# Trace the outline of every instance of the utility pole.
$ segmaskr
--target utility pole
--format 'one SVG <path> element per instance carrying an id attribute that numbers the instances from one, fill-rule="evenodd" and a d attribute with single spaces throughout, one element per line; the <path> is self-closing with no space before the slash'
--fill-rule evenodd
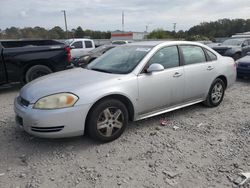
<path id="1" fill-rule="evenodd" d="M 146 25 L 146 34 L 148 31 L 148 25 Z"/>
<path id="2" fill-rule="evenodd" d="M 66 14 L 66 10 L 62 10 L 62 11 L 64 15 L 65 26 L 66 32 L 66 34 L 67 40 L 69 36 L 68 35 L 67 22 Z"/>
<path id="3" fill-rule="evenodd" d="M 175 33 L 176 31 L 176 27 L 177 23 L 173 23 L 173 28 Z"/>
<path id="4" fill-rule="evenodd" d="M 122 30 L 124 33 L 124 11 L 122 11 Z"/>

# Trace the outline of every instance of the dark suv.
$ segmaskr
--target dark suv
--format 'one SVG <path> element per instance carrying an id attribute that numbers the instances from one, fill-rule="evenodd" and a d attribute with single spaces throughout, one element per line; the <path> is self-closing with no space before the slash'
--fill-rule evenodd
<path id="1" fill-rule="evenodd" d="M 250 39 L 242 38 L 232 38 L 223 42 L 221 45 L 212 47 L 213 49 L 219 53 L 224 56 L 229 56 L 235 59 L 236 60 L 242 57 L 242 49 L 248 46 L 250 46 Z"/>

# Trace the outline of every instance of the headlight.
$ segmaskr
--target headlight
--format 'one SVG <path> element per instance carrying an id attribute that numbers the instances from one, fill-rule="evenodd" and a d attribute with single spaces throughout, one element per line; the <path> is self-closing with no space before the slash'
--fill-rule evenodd
<path id="1" fill-rule="evenodd" d="M 86 56 L 82 58 L 85 59 L 83 60 L 87 60 L 90 56 Z"/>
<path id="2" fill-rule="evenodd" d="M 38 100 L 35 104 L 33 108 L 38 109 L 57 109 L 71 107 L 77 102 L 78 98 L 76 95 L 69 93 L 58 93 L 60 94 L 56 94 L 44 97 Z"/>

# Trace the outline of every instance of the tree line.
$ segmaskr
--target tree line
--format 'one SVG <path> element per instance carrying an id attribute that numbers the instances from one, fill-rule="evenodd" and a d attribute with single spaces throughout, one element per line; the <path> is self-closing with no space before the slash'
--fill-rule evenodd
<path id="1" fill-rule="evenodd" d="M 168 38 L 173 39 L 198 40 L 214 40 L 215 38 L 222 37 L 230 37 L 235 34 L 238 33 L 246 32 L 250 31 L 250 19 L 220 19 L 216 21 L 207 22 L 203 22 L 198 25 L 192 27 L 188 30 L 187 31 L 183 31 L 181 30 L 177 32 L 172 31 L 166 31 L 162 29 L 158 29 L 153 31 L 149 34 L 148 38 L 155 39 L 166 39 Z"/>
<path id="2" fill-rule="evenodd" d="M 250 19 L 220 19 L 220 20 L 209 22 L 203 22 L 198 25 L 192 27 L 186 31 L 181 30 L 177 32 L 173 31 L 167 31 L 163 29 L 158 29 L 154 30 L 148 34 L 147 38 L 152 39 L 174 39 L 197 40 L 213 40 L 217 37 L 229 37 L 233 35 L 233 34 L 250 31 Z M 48 30 L 42 27 L 27 27 L 23 28 L 11 27 L 4 30 L 0 30 L 0 39 L 13 39 L 30 38 L 35 39 L 33 38 L 42 39 L 67 39 L 67 33 L 61 27 L 57 26 L 53 28 Z M 68 31 L 68 38 L 79 38 L 88 37 L 94 39 L 111 39 L 111 32 L 108 31 L 104 32 L 103 31 L 83 30 L 80 26 L 75 29 Z"/>
<path id="3" fill-rule="evenodd" d="M 58 39 L 75 38 L 83 38 L 85 37 L 99 39 L 110 39 L 111 35 L 111 32 L 107 31 L 108 32 L 99 31 L 95 31 L 87 29 L 88 30 L 83 30 L 80 26 L 67 32 L 62 29 L 61 27 L 57 26 L 53 27 L 53 28 L 48 30 L 42 27 L 29 27 L 21 28 L 13 27 L 7 28 L 4 30 L 0 30 L 0 39 Z"/>

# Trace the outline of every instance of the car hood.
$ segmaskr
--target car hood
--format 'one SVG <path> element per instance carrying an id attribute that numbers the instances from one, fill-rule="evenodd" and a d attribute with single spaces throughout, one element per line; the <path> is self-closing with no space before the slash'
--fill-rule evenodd
<path id="1" fill-rule="evenodd" d="M 229 46 L 221 45 L 219 46 L 213 46 L 211 47 L 215 50 L 219 50 L 221 49 L 225 50 L 235 48 L 239 48 L 236 46 Z"/>
<path id="2" fill-rule="evenodd" d="M 244 57 L 237 60 L 238 64 L 249 64 L 250 66 L 250 56 L 248 55 Z"/>
<path id="3" fill-rule="evenodd" d="M 87 86 L 92 85 L 95 83 L 99 83 L 111 80 L 116 78 L 120 76 L 120 75 L 115 74 L 111 74 L 94 71 L 81 68 L 76 68 L 74 69 L 68 70 L 55 73 L 39 78 L 31 82 L 23 87 L 20 92 L 20 96 L 25 99 L 29 101 L 30 103 L 34 103 L 39 99 L 46 96 L 57 93 L 66 92 L 73 92 L 77 90 L 79 88 L 83 88 L 80 86 Z"/>

